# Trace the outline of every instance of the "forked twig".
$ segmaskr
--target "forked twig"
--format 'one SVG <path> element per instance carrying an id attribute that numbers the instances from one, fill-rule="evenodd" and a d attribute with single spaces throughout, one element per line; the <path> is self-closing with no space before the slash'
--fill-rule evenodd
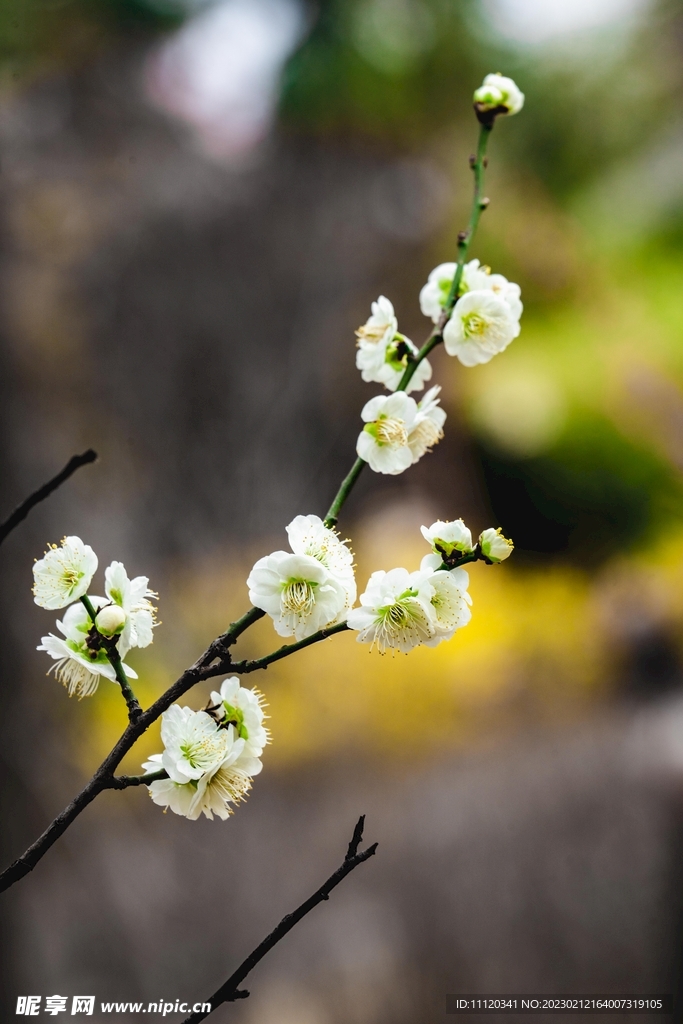
<path id="1" fill-rule="evenodd" d="M 331 892 L 351 871 L 375 854 L 378 844 L 375 843 L 359 854 L 358 849 L 362 839 L 366 815 L 362 815 L 358 820 L 343 863 L 327 880 L 320 888 L 293 912 L 285 916 L 276 927 L 249 955 L 229 978 L 207 1001 L 211 1006 L 211 1010 L 196 1012 L 186 1018 L 183 1024 L 198 1024 L 224 1003 L 248 997 L 249 991 L 239 989 L 239 986 L 258 963 L 290 930 L 318 904 L 328 899 Z"/>

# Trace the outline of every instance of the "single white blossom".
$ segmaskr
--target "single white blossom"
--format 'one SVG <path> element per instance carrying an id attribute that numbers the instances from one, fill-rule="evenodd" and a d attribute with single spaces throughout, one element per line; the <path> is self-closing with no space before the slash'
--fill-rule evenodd
<path id="1" fill-rule="evenodd" d="M 351 608 L 356 598 L 356 585 L 353 562 L 353 554 L 345 542 L 340 539 L 336 531 L 327 527 L 317 515 L 299 515 L 286 528 L 291 549 L 296 554 L 311 556 L 319 561 L 342 586 L 346 594 L 346 607 Z"/>
<path id="2" fill-rule="evenodd" d="M 155 803 L 195 821 L 202 813 L 211 820 L 214 814 L 225 820 L 232 812 L 230 805 L 243 801 L 251 786 L 251 778 L 262 770 L 261 760 L 245 752 L 245 739 L 238 738 L 233 724 L 222 729 L 206 712 L 196 712 L 174 705 L 162 717 L 162 737 L 166 748 L 162 754 L 152 755 L 143 765 L 148 775 L 164 768 L 170 778 L 153 781 L 149 786 L 150 796 Z"/>
<path id="3" fill-rule="evenodd" d="M 366 424 L 359 436 L 357 443 L 357 454 L 368 463 L 375 472 L 392 475 L 400 474 L 415 461 L 409 443 L 409 434 L 415 423 L 418 411 L 418 407 L 414 399 L 402 392 L 397 392 L 387 397 L 379 395 L 367 402 L 360 415 Z"/>
<path id="4" fill-rule="evenodd" d="M 466 553 L 472 552 L 473 548 L 471 531 L 467 528 L 462 519 L 446 522 L 438 520 L 429 527 L 421 526 L 421 533 L 431 546 L 434 552 L 440 556 L 449 556 L 455 551 Z"/>
<path id="5" fill-rule="evenodd" d="M 513 551 L 514 545 L 512 541 L 504 537 L 500 528 L 490 528 L 482 532 L 479 538 L 479 542 L 483 555 L 491 562 L 497 563 L 503 561 L 509 557 Z"/>
<path id="6" fill-rule="evenodd" d="M 380 343 L 385 343 L 391 340 L 397 332 L 398 326 L 393 305 L 385 296 L 380 296 L 377 301 L 371 304 L 371 315 L 364 326 L 359 327 L 356 333 L 359 345 L 364 344 L 376 345 Z"/>
<path id="7" fill-rule="evenodd" d="M 115 560 L 105 571 L 105 588 L 107 595 L 112 602 L 123 610 L 126 617 L 125 624 L 120 635 L 119 650 L 123 657 L 133 647 L 144 648 L 153 642 L 153 630 L 157 623 L 155 617 L 156 609 L 148 599 L 157 597 L 156 593 L 148 589 L 149 578 L 142 576 L 129 580 L 124 564 Z"/>
<path id="8" fill-rule="evenodd" d="M 241 686 L 239 678 L 235 676 L 224 680 L 219 691 L 212 691 L 209 712 L 219 724 L 225 728 L 229 724 L 233 724 L 237 738 L 244 740 L 244 752 L 249 755 L 258 758 L 269 741 L 269 731 L 263 726 L 265 698 L 256 688 L 250 689 Z"/>
<path id="9" fill-rule="evenodd" d="M 436 385 L 429 390 L 418 404 L 415 418 L 408 432 L 408 444 L 411 454 L 412 463 L 415 463 L 426 453 L 443 437 L 443 428 L 446 418 L 446 413 L 440 406 L 440 400 L 438 396 L 441 390 L 440 386 Z"/>
<path id="10" fill-rule="evenodd" d="M 441 641 L 451 639 L 456 630 L 466 625 L 471 619 L 470 605 L 472 601 L 467 589 L 469 584 L 469 575 L 463 568 L 456 568 L 448 571 L 439 569 L 440 559 L 439 554 L 428 554 L 422 559 L 420 571 L 428 574 L 427 579 L 434 592 L 430 602 L 435 615 L 435 634 L 433 638 L 423 641 L 426 646 L 437 646 Z"/>
<path id="11" fill-rule="evenodd" d="M 78 601 L 67 609 L 62 620 L 56 623 L 58 629 L 63 634 L 63 638 L 50 634 L 42 638 L 41 644 L 37 649 L 48 653 L 56 662 L 49 671 L 54 671 L 56 678 L 67 688 L 69 696 L 76 694 L 79 698 L 92 695 L 96 691 L 101 676 L 115 682 L 116 678 L 114 669 L 108 660 L 104 650 L 92 650 L 87 643 L 88 632 L 93 628 L 93 623 L 83 604 Z M 107 603 L 105 598 L 92 596 L 90 599 L 96 612 Z M 129 678 L 136 679 L 137 675 L 133 669 L 124 664 L 123 668 Z"/>
<path id="12" fill-rule="evenodd" d="M 473 101 L 480 111 L 487 111 L 502 107 L 506 109 L 500 113 L 515 114 L 521 110 L 524 104 L 524 95 L 512 79 L 497 72 L 486 76 L 482 85 L 474 93 Z"/>
<path id="13" fill-rule="evenodd" d="M 367 323 L 356 331 L 358 348 L 356 364 L 364 381 L 381 383 L 391 391 L 395 391 L 400 382 L 408 363 L 408 357 L 417 355 L 418 351 L 411 340 L 397 332 L 397 325 L 392 303 L 381 295 L 377 302 L 372 304 L 372 314 Z M 415 371 L 407 387 L 406 391 L 421 390 L 432 375 L 432 368 L 427 360 L 422 360 Z"/>
<path id="14" fill-rule="evenodd" d="M 466 293 L 456 304 L 451 318 L 445 326 L 443 333 L 444 345 L 449 355 L 457 356 L 462 364 L 469 367 L 488 362 L 495 355 L 503 351 L 520 332 L 519 322 L 505 299 L 499 297 L 492 290 L 477 290 Z"/>
<path id="15" fill-rule="evenodd" d="M 162 714 L 161 737 L 165 748 L 161 757 L 161 765 L 167 772 L 171 780 L 182 784 L 192 781 L 197 781 L 204 775 L 222 764 L 229 752 L 234 738 L 227 729 L 220 729 L 215 720 L 206 711 L 194 711 L 187 707 L 173 705 Z M 245 741 L 239 740 L 241 752 Z"/>
<path id="16" fill-rule="evenodd" d="M 346 610 L 348 590 L 318 559 L 310 555 L 289 553 L 284 551 L 277 551 L 256 561 L 247 581 L 250 600 L 255 607 L 260 608 L 270 615 L 278 634 L 285 637 L 293 635 L 297 640 L 301 640 L 323 628 L 341 621 Z"/>
<path id="17" fill-rule="evenodd" d="M 86 594 L 98 565 L 98 560 L 94 550 L 75 535 L 63 539 L 60 546 L 50 545 L 43 558 L 35 562 L 33 569 L 34 583 L 33 591 L 35 603 L 44 608 L 54 610 L 63 608 Z"/>
<path id="18" fill-rule="evenodd" d="M 377 571 L 372 574 L 365 591 L 360 598 L 360 607 L 352 609 L 347 618 L 348 627 L 359 632 L 358 641 L 376 646 L 382 654 L 389 647 L 406 653 L 414 647 L 435 638 L 437 627 L 437 616 L 431 602 L 436 592 L 428 579 L 432 572 L 409 573 L 405 568 L 396 568 L 388 572 Z"/>

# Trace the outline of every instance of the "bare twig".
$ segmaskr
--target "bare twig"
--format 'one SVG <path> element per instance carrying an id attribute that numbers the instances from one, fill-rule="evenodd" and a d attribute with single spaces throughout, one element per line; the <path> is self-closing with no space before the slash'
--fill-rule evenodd
<path id="1" fill-rule="evenodd" d="M 347 628 L 346 623 L 320 631 L 300 642 L 282 647 L 261 659 L 232 663 L 229 658 L 229 648 L 249 626 L 263 616 L 263 611 L 253 608 L 233 624 L 227 631 L 211 643 L 205 652 L 148 708 L 132 719 L 114 747 L 81 792 L 52 822 L 39 838 L 16 860 L 0 874 L 0 892 L 4 891 L 31 871 L 50 848 L 85 808 L 103 791 L 109 789 L 122 789 L 137 785 L 145 785 L 163 776 L 157 774 L 145 776 L 114 776 L 117 767 L 139 738 L 166 710 L 198 682 L 229 671 L 245 673 L 255 671 Z M 213 664 L 219 656 L 219 651 L 224 653 L 218 664 Z"/>
<path id="2" fill-rule="evenodd" d="M 95 450 L 89 449 L 80 455 L 73 456 L 62 470 L 54 477 L 33 493 L 20 504 L 0 526 L 0 545 L 8 534 L 25 519 L 33 507 L 42 501 L 58 488 L 75 472 L 81 467 L 93 462 L 98 458 Z"/>
<path id="3" fill-rule="evenodd" d="M 351 871 L 374 855 L 379 844 L 375 843 L 359 854 L 358 848 L 362 839 L 365 819 L 363 814 L 357 823 L 343 863 L 327 880 L 320 888 L 293 912 L 285 916 L 276 927 L 249 955 L 229 978 L 207 1001 L 211 1006 L 210 1011 L 193 1013 L 182 1024 L 198 1024 L 211 1014 L 216 1008 L 224 1003 L 248 997 L 248 991 L 240 990 L 239 986 L 253 969 L 290 930 L 318 904 L 328 899 L 331 892 Z"/>

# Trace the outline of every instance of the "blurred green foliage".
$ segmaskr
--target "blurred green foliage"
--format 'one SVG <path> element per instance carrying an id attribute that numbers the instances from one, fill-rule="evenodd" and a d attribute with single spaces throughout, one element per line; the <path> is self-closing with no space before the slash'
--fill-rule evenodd
<path id="1" fill-rule="evenodd" d="M 557 442 L 545 454 L 526 459 L 513 459 L 480 442 L 479 453 L 493 511 L 507 535 L 514 537 L 517 551 L 563 555 L 594 568 L 611 556 L 626 552 L 636 544 L 652 540 L 661 527 L 683 519 L 683 481 L 670 464 L 651 449 L 624 437 L 609 419 L 589 410 L 574 416 Z"/>

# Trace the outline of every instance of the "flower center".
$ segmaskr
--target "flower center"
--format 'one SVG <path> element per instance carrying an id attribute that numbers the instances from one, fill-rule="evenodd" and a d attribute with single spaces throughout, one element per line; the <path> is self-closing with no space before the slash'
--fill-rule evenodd
<path id="1" fill-rule="evenodd" d="M 68 566 L 64 566 L 61 575 L 62 582 L 69 591 L 72 591 L 83 577 L 83 573 L 73 567 Z"/>
<path id="2" fill-rule="evenodd" d="M 355 333 L 360 342 L 361 340 L 376 344 L 384 337 L 388 325 L 370 325 L 366 324 L 358 328 Z"/>
<path id="3" fill-rule="evenodd" d="M 406 427 L 404 421 L 396 418 L 387 417 L 378 419 L 372 426 L 374 426 L 374 435 L 379 445 L 388 445 L 392 447 L 402 447 L 406 445 L 408 437 Z"/>
<path id="4" fill-rule="evenodd" d="M 285 609 L 298 615 L 308 615 L 315 604 L 315 591 L 316 583 L 301 579 L 291 579 L 283 587 L 281 599 L 282 604 Z"/>
<path id="5" fill-rule="evenodd" d="M 436 444 L 444 436 L 442 430 L 430 419 L 423 419 L 413 429 L 411 433 L 411 443 L 418 442 L 420 446 L 427 450 Z"/>
<path id="6" fill-rule="evenodd" d="M 398 632 L 408 624 L 410 617 L 406 608 L 399 601 L 395 604 L 388 606 L 381 610 L 385 625 L 388 630 L 394 632 Z"/>
<path id="7" fill-rule="evenodd" d="M 216 761 L 222 754 L 225 746 L 225 739 L 221 736 L 205 736 L 200 739 L 181 744 L 180 749 L 184 757 L 193 769 L 198 768 L 208 770 L 215 765 Z"/>
<path id="8" fill-rule="evenodd" d="M 489 324 L 488 319 L 477 313 L 471 313 L 463 318 L 463 330 L 466 338 L 481 336 L 486 330 Z"/>

